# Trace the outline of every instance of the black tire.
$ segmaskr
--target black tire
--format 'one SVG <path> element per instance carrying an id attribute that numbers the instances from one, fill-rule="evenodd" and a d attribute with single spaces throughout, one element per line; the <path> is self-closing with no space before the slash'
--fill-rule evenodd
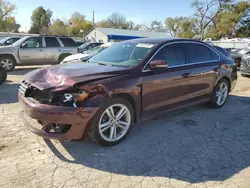
<path id="1" fill-rule="evenodd" d="M 228 98 L 229 91 L 230 87 L 229 89 L 229 84 L 227 80 L 224 78 L 222 78 L 217 84 L 215 87 L 213 92 L 211 102 L 210 100 L 209 106 L 213 108 L 221 108 L 226 102 Z M 225 83 L 227 86 L 228 90 L 227 94 L 226 99 L 223 103 L 224 104 L 219 105 L 217 102 L 217 99 L 216 94 L 218 89 L 222 83 Z"/>
<path id="2" fill-rule="evenodd" d="M 13 71 L 14 70 L 16 65 L 16 61 L 15 58 L 10 55 L 5 55 L 0 57 L 0 62 L 1 62 L 5 60 L 9 60 L 12 64 L 13 65 L 9 68 L 4 67 L 4 69 L 8 72 Z M 1 66 L 3 66 L 2 64 Z"/>
<path id="3" fill-rule="evenodd" d="M 131 104 L 126 100 L 122 98 L 113 98 L 109 100 L 108 100 L 103 103 L 98 111 L 95 115 L 93 119 L 92 123 L 89 130 L 89 135 L 91 139 L 100 145 L 105 146 L 112 146 L 117 144 L 124 140 L 130 131 L 132 126 L 134 122 L 134 110 Z M 108 141 L 104 139 L 103 138 L 100 133 L 99 128 L 99 122 L 101 117 L 105 110 L 115 104 L 120 104 L 125 105 L 128 109 L 130 113 L 131 117 L 131 122 L 127 131 L 125 135 L 119 139 L 115 141 Z"/>
<path id="4" fill-rule="evenodd" d="M 62 54 L 59 56 L 58 63 L 59 64 L 67 57 L 71 55 L 72 54 Z"/>
<path id="5" fill-rule="evenodd" d="M 6 81 L 7 77 L 7 73 L 4 69 L 4 68 L 0 66 L 0 84 L 2 84 Z"/>

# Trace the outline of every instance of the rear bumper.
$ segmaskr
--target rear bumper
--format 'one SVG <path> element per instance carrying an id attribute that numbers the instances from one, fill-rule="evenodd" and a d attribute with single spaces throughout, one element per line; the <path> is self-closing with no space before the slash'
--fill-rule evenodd
<path id="1" fill-rule="evenodd" d="M 28 128 L 32 132 L 36 134 L 45 138 L 55 139 L 62 140 L 75 140 L 82 139 L 85 135 L 94 115 L 98 109 L 98 107 L 92 108 L 83 108 L 67 107 L 48 105 L 42 104 L 36 101 L 32 98 L 24 97 L 19 91 L 18 95 L 18 99 L 22 109 L 21 113 L 21 117 L 23 122 Z M 54 125 L 59 125 L 61 124 L 66 125 L 64 124 L 70 125 L 69 130 L 65 133 L 52 132 Z M 41 121 L 43 123 L 37 123 Z"/>

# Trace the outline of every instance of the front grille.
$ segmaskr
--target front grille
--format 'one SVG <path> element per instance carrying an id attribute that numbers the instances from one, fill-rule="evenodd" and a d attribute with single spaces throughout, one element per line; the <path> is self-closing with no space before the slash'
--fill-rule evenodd
<path id="1" fill-rule="evenodd" d="M 29 82 L 25 80 L 23 81 L 22 82 L 19 87 L 19 92 L 23 94 L 25 97 L 29 97 L 34 99 L 39 102 L 43 104 L 47 104 L 50 103 L 51 99 L 52 96 L 51 96 L 49 91 L 44 90 L 40 90 L 29 83 Z"/>
<path id="2" fill-rule="evenodd" d="M 30 86 L 29 82 L 24 80 L 25 81 L 22 81 L 19 87 L 19 92 L 23 94 L 24 95 L 25 95 L 27 90 Z"/>

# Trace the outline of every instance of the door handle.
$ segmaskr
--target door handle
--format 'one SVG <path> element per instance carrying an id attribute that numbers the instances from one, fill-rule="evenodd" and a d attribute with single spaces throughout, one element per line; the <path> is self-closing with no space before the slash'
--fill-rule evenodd
<path id="1" fill-rule="evenodd" d="M 184 73 L 183 72 L 182 77 L 186 77 L 185 78 L 190 76 L 190 73 Z"/>
<path id="2" fill-rule="evenodd" d="M 41 52 L 43 52 L 43 50 L 41 49 L 38 50 Z"/>

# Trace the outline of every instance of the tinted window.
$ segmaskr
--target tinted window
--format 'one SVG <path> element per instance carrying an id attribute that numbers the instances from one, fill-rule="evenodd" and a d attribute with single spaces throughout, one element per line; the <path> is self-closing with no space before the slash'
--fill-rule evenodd
<path id="1" fill-rule="evenodd" d="M 188 46 L 188 50 L 189 62 L 187 63 L 195 63 L 209 61 L 219 60 L 219 58 L 217 54 L 209 48 L 208 47 L 201 44 L 191 43 L 189 43 Z"/>
<path id="2" fill-rule="evenodd" d="M 33 37 L 35 38 L 30 38 L 25 41 L 22 45 L 22 48 L 41 48 L 43 47 L 42 42 L 42 38 L 40 37 Z"/>
<path id="3" fill-rule="evenodd" d="M 66 48 L 67 47 L 76 47 L 77 46 L 74 40 L 70 38 L 60 38 L 60 39 Z"/>
<path id="4" fill-rule="evenodd" d="M 60 47 L 60 45 L 58 41 L 55 37 L 45 37 L 46 47 Z"/>
<path id="5" fill-rule="evenodd" d="M 167 61 L 169 67 L 174 66 L 183 65 L 185 62 L 184 48 L 184 44 L 171 44 L 164 47 L 154 56 L 152 60 L 162 60 Z"/>

